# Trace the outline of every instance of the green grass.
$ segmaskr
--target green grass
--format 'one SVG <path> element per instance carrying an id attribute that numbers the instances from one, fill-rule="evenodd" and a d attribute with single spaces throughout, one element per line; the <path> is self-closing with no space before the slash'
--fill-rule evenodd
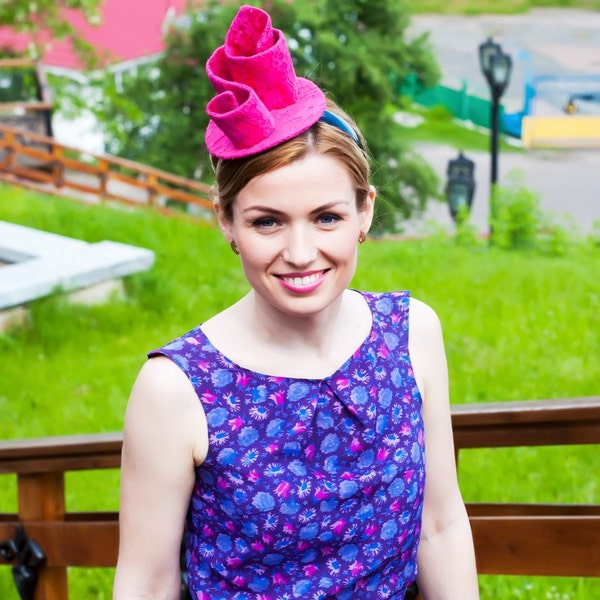
<path id="1" fill-rule="evenodd" d="M 30 324 L 0 337 L 0 439 L 120 430 L 129 390 L 147 352 L 192 327 L 248 290 L 238 262 L 215 227 L 183 217 L 166 218 L 150 211 L 133 212 L 74 203 L 0 185 L 0 219 L 92 241 L 107 239 L 148 247 L 157 253 L 154 269 L 127 279 L 127 299 L 93 307 L 67 305 L 58 296 L 32 303 Z M 414 242 L 369 241 L 361 247 L 360 265 L 353 286 L 373 290 L 408 289 L 435 308 L 443 322 L 450 371 L 452 403 L 597 395 L 600 378 L 600 295 L 597 284 L 600 279 L 600 262 L 591 247 L 559 257 L 491 249 L 486 245 L 462 246 L 442 236 Z M 600 503 L 597 479 L 600 463 L 598 450 L 587 447 L 470 450 L 461 454 L 460 481 L 466 501 L 506 501 Z M 582 600 L 600 596 L 600 580 L 571 578 L 481 577 L 482 599 L 548 598 Z M 67 503 L 69 510 L 116 510 L 118 503 L 118 472 L 68 474 Z M 112 569 L 73 569 L 69 576 L 73 599 L 97 600 L 110 598 Z M 0 479 L 0 512 L 16 509 L 15 478 L 3 475 Z M 8 567 L 0 568 L 0 599 L 18 600 Z"/>
<path id="2" fill-rule="evenodd" d="M 490 152 L 490 130 L 478 128 L 456 118 L 443 106 L 434 106 L 429 108 L 413 105 L 408 111 L 409 116 L 421 117 L 422 121 L 418 125 L 408 126 L 400 123 L 396 124 L 398 137 L 409 145 L 428 143 L 440 144 L 464 151 L 481 151 Z M 499 135 L 499 150 L 503 152 L 523 152 L 519 141 L 509 142 L 507 136 Z"/>
<path id="3" fill-rule="evenodd" d="M 600 0 L 504 0 L 500 2 L 496 0 L 407 0 L 407 4 L 413 14 L 446 14 L 469 15 L 498 14 L 512 14 L 525 13 L 534 8 L 566 8 L 600 10 Z"/>

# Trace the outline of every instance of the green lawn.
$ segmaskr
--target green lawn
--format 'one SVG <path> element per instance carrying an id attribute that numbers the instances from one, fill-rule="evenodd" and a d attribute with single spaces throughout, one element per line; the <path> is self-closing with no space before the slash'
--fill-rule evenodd
<path id="1" fill-rule="evenodd" d="M 30 324 L 0 337 L 0 439 L 120 430 L 129 390 L 147 352 L 197 324 L 244 293 L 247 287 L 236 258 L 214 226 L 184 217 L 166 218 L 153 212 L 88 206 L 0 185 L 0 219 L 92 241 L 108 239 L 146 247 L 156 251 L 156 266 L 149 272 L 130 277 L 126 282 L 127 299 L 93 307 L 67 305 L 58 297 L 32 303 Z M 435 308 L 443 322 L 450 371 L 452 403 L 598 395 L 600 376 L 600 262 L 597 249 L 575 250 L 559 257 L 533 252 L 501 251 L 482 244 L 464 246 L 442 236 L 419 241 L 368 240 L 360 249 L 360 264 L 353 286 L 373 290 L 408 289 Z M 461 456 L 460 479 L 466 501 L 519 501 L 600 503 L 597 474 L 600 470 L 600 453 L 590 447 L 467 451 Z M 537 598 L 588 600 L 600 596 L 600 580 L 517 577 L 481 577 L 482 598 L 498 600 Z M 76 510 L 116 510 L 118 503 L 118 472 L 69 474 L 67 507 Z M 110 599 L 111 569 L 75 570 L 71 573 L 72 598 L 90 600 Z M 14 477 L 0 477 L 0 513 L 16 509 Z M 8 567 L 0 568 L 0 599 L 18 600 Z"/>
<path id="2" fill-rule="evenodd" d="M 423 14 L 427 13 L 438 14 L 457 14 L 470 15 L 493 14 L 514 14 L 527 12 L 534 8 L 549 7 L 600 10 L 600 0 L 504 0 L 500 2 L 496 0 L 406 0 L 413 14 Z"/>

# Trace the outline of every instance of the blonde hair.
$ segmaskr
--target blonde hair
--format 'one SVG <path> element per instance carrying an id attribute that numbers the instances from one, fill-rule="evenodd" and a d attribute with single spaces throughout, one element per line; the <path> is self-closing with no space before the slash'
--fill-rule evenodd
<path id="1" fill-rule="evenodd" d="M 367 197 L 370 187 L 369 179 L 370 173 L 369 161 L 365 149 L 366 145 L 358 129 L 352 119 L 347 115 L 332 101 L 328 99 L 327 109 L 348 122 L 356 131 L 362 143 L 362 148 L 346 133 L 332 125 L 319 121 L 313 125 L 306 131 L 294 138 L 260 154 L 238 159 L 221 159 L 211 155 L 211 162 L 215 173 L 216 181 L 214 191 L 223 214 L 229 221 L 233 219 L 233 204 L 239 192 L 254 178 L 299 160 L 312 153 L 335 158 L 345 167 L 356 189 L 357 209 L 361 209 Z"/>

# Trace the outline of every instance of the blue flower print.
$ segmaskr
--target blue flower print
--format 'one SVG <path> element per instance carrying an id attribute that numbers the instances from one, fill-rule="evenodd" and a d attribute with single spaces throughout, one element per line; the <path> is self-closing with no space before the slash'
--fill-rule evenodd
<path id="1" fill-rule="evenodd" d="M 288 469 L 293 473 L 298 476 L 302 476 L 306 475 L 306 468 L 301 460 L 292 460 L 288 466 Z"/>
<path id="2" fill-rule="evenodd" d="M 268 437 L 277 437 L 284 428 L 285 422 L 283 419 L 278 418 L 274 419 L 268 423 L 266 431 Z"/>
<path id="3" fill-rule="evenodd" d="M 310 389 L 307 383 L 301 382 L 294 382 L 289 386 L 287 394 L 287 399 L 293 402 L 297 401 L 305 397 L 308 393 Z"/>
<path id="4" fill-rule="evenodd" d="M 392 301 L 390 297 L 384 297 L 376 301 L 375 305 L 377 312 L 378 312 L 384 315 L 389 315 L 393 309 L 393 305 Z"/>
<path id="5" fill-rule="evenodd" d="M 218 388 L 224 387 L 232 383 L 233 378 L 232 374 L 229 370 L 223 369 L 217 369 L 212 372 L 211 377 L 212 383 Z"/>
<path id="6" fill-rule="evenodd" d="M 388 388 L 383 388 L 379 390 L 378 395 L 379 404 L 384 408 L 388 408 L 392 402 L 393 396 L 392 391 Z"/>
<path id="7" fill-rule="evenodd" d="M 293 587 L 293 591 L 294 597 L 299 598 L 303 598 L 310 591 L 311 587 L 311 580 L 305 579 L 297 582 Z"/>
<path id="8" fill-rule="evenodd" d="M 374 514 L 374 510 L 372 504 L 368 504 L 358 509 L 357 516 L 359 520 L 364 521 L 362 522 L 368 521 L 373 518 Z"/>
<path id="9" fill-rule="evenodd" d="M 358 486 L 356 482 L 352 481 L 342 481 L 340 484 L 340 497 L 344 499 L 350 498 L 352 496 L 358 491 Z"/>
<path id="10" fill-rule="evenodd" d="M 304 563 L 310 563 L 314 561 L 318 556 L 319 553 L 315 550 L 313 549 L 309 549 L 302 553 L 301 557 L 301 561 Z"/>
<path id="11" fill-rule="evenodd" d="M 240 443 L 244 448 L 252 444 L 258 439 L 259 435 L 258 431 L 253 427 L 246 427 L 242 428 L 238 437 Z"/>
<path id="12" fill-rule="evenodd" d="M 392 370 L 391 375 L 391 380 L 395 387 L 400 388 L 403 386 L 404 378 L 403 374 L 399 368 L 396 368 Z"/>
<path id="13" fill-rule="evenodd" d="M 218 407 L 213 409 L 206 415 L 207 419 L 207 422 L 210 427 L 218 427 L 222 425 L 226 421 L 228 414 L 225 408 Z"/>
<path id="14" fill-rule="evenodd" d="M 340 552 L 339 553 L 342 559 L 349 562 L 355 560 L 358 554 L 358 549 L 356 545 L 352 544 L 346 544 L 340 548 Z"/>
<path id="15" fill-rule="evenodd" d="M 279 564 L 283 561 L 284 557 L 282 554 L 277 553 L 273 553 L 265 556 L 263 560 L 263 563 L 269 565 L 275 565 Z"/>
<path id="16" fill-rule="evenodd" d="M 334 423 L 333 419 L 331 415 L 324 412 L 320 412 L 317 417 L 316 422 L 317 420 L 317 426 L 322 429 L 328 429 L 332 428 Z"/>
<path id="17" fill-rule="evenodd" d="M 393 333 L 385 333 L 384 336 L 384 340 L 386 344 L 390 350 L 394 350 L 398 345 L 400 340 L 399 339 L 397 335 Z"/>
<path id="18" fill-rule="evenodd" d="M 398 529 L 396 522 L 393 520 L 387 520 L 383 525 L 381 529 L 381 538 L 385 540 L 389 540 L 393 538 L 396 534 Z"/>
<path id="19" fill-rule="evenodd" d="M 382 434 L 386 432 L 388 428 L 388 419 L 387 415 L 383 414 L 378 416 L 376 423 L 376 429 L 377 433 Z"/>
<path id="20" fill-rule="evenodd" d="M 258 530 L 257 524 L 251 521 L 246 521 L 242 526 L 241 531 L 247 536 L 251 538 L 256 537 Z"/>
<path id="21" fill-rule="evenodd" d="M 268 511 L 272 510 L 275 506 L 275 501 L 272 495 L 267 492 L 259 492 L 253 497 L 252 503 L 255 507 L 262 511 Z"/>
<path id="22" fill-rule="evenodd" d="M 371 449 L 370 449 L 363 452 L 360 456 L 358 462 L 358 466 L 361 468 L 365 468 L 370 466 L 373 464 L 375 457 L 375 452 Z"/>
<path id="23" fill-rule="evenodd" d="M 279 511 L 283 514 L 289 515 L 296 514 L 301 508 L 300 504 L 294 500 L 292 500 L 282 504 Z"/>
<path id="24" fill-rule="evenodd" d="M 389 483 L 395 478 L 398 471 L 398 466 L 392 463 L 385 466 L 383 470 L 382 479 L 385 483 Z"/>
<path id="25" fill-rule="evenodd" d="M 336 451 L 339 446 L 340 442 L 339 438 L 336 434 L 332 433 L 326 436 L 323 440 L 321 444 L 321 451 L 327 454 L 331 453 Z"/>
<path id="26" fill-rule="evenodd" d="M 226 448 L 220 451 L 217 458 L 220 464 L 227 466 L 232 464 L 237 456 L 237 452 L 231 448 Z"/>
<path id="27" fill-rule="evenodd" d="M 264 385 L 259 385 L 252 389 L 251 392 L 252 402 L 256 404 L 264 402 L 267 398 L 267 387 Z"/>
<path id="28" fill-rule="evenodd" d="M 258 593 L 264 591 L 268 589 L 270 583 L 268 578 L 264 577 L 257 577 L 248 583 L 248 587 L 253 591 Z"/>
<path id="29" fill-rule="evenodd" d="M 405 486 L 404 481 L 400 478 L 396 478 L 390 485 L 388 489 L 389 493 L 392 497 L 397 497 L 401 495 L 405 490 Z"/>
<path id="30" fill-rule="evenodd" d="M 319 530 L 319 526 L 318 523 L 311 523 L 306 525 L 300 529 L 300 538 L 302 539 L 309 540 L 315 538 Z"/>
<path id="31" fill-rule="evenodd" d="M 351 398 L 353 402 L 360 405 L 365 404 L 368 400 L 368 393 L 365 387 L 360 386 L 354 388 L 351 393 Z"/>
<path id="32" fill-rule="evenodd" d="M 232 547 L 232 541 L 230 536 L 223 534 L 219 534 L 217 538 L 216 544 L 219 549 L 224 552 L 229 552 Z"/>

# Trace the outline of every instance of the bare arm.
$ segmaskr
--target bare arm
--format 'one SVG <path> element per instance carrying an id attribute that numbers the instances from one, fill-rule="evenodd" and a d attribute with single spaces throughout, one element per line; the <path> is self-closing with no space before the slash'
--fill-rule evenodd
<path id="1" fill-rule="evenodd" d="M 150 360 L 143 366 L 133 388 L 125 416 L 124 438 L 121 471 L 120 530 L 119 554 L 113 592 L 113 600 L 178 600 L 180 592 L 179 554 L 186 513 L 194 481 L 194 466 L 202 461 L 208 448 L 206 421 L 201 405 L 187 377 L 166 357 L 158 357 Z"/>
<path id="2" fill-rule="evenodd" d="M 475 600 L 479 598 L 473 543 L 469 521 L 458 485 L 448 395 L 448 381 L 447 366 L 441 327 L 436 314 L 426 305 L 416 300 L 411 300 L 410 315 L 410 337 L 409 346 L 416 377 L 423 396 L 423 412 L 425 432 L 426 482 L 423 512 L 421 540 L 418 552 L 418 584 L 424 600 Z"/>

